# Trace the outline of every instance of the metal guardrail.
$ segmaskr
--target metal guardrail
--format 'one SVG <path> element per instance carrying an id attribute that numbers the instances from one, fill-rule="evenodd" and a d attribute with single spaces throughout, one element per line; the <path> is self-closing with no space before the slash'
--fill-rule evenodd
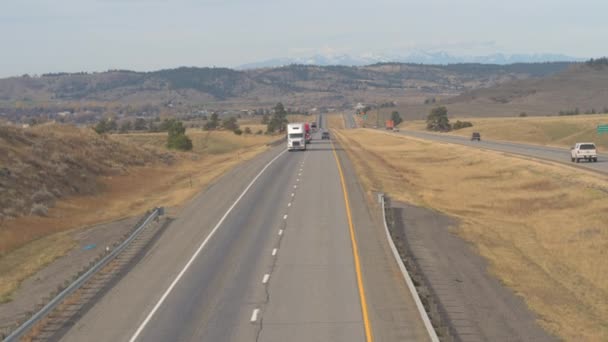
<path id="1" fill-rule="evenodd" d="M 164 215 L 164 207 L 157 207 L 149 215 L 129 237 L 105 256 L 97 263 L 56 296 L 41 309 L 4 339 L 3 342 L 16 342 L 28 332 L 39 322 L 49 314 L 70 295 L 81 287 L 93 276 L 117 256 L 141 233 L 150 222 L 160 216 Z"/>
<path id="2" fill-rule="evenodd" d="M 411 293 L 424 324 L 430 339 L 433 342 L 439 342 L 438 336 L 423 305 L 419 295 L 413 282 L 395 245 L 390 233 L 387 222 L 386 217 L 385 198 L 384 194 L 379 194 L 382 210 L 382 214 L 385 231 L 388 241 L 394 257 L 401 271 L 403 277 Z"/>

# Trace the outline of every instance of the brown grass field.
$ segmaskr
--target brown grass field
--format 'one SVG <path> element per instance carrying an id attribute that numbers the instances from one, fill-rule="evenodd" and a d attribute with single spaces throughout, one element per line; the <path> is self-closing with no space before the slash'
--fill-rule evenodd
<path id="1" fill-rule="evenodd" d="M 589 341 L 608 341 L 608 260 L 605 255 L 608 245 L 608 230 L 604 229 L 608 211 L 608 178 L 584 171 L 574 170 L 554 164 L 530 161 L 489 151 L 482 151 L 461 146 L 431 142 L 364 129 L 352 130 L 334 130 L 334 134 L 348 153 L 365 188 L 369 191 L 384 191 L 397 200 L 435 209 L 458 219 L 460 223 L 458 227 L 453 227 L 454 232 L 471 243 L 478 252 L 489 261 L 491 272 L 526 301 L 530 308 L 537 313 L 542 326 L 566 340 Z"/>
<path id="2" fill-rule="evenodd" d="M 339 129 L 343 129 L 345 126 L 344 118 L 342 114 L 335 114 L 331 115 L 327 115 L 327 122 L 329 126 L 330 127 Z"/>
<path id="3" fill-rule="evenodd" d="M 11 294 L 23 280 L 57 258 L 63 255 L 74 246 L 70 231 L 101 223 L 141 214 L 154 206 L 177 207 L 185 203 L 214 180 L 239 163 L 252 158 L 267 149 L 266 143 L 276 139 L 276 136 L 237 136 L 231 132 L 207 132 L 190 130 L 186 133 L 194 141 L 193 153 L 176 153 L 177 162 L 169 166 L 161 163 L 131 168 L 125 174 L 99 177 L 98 181 L 103 185 L 101 192 L 87 196 L 74 196 L 59 200 L 49 212 L 48 217 L 27 216 L 4 222 L 0 230 L 0 303 L 11 299 Z M 163 150 L 166 142 L 166 133 L 119 134 L 110 138 L 130 144 Z"/>
<path id="4" fill-rule="evenodd" d="M 597 135 L 597 124 L 608 124 L 608 115 L 587 115 L 540 117 L 504 118 L 458 118 L 458 120 L 473 122 L 473 127 L 458 130 L 448 133 L 463 136 L 470 136 L 472 132 L 480 132 L 482 137 L 493 140 L 501 140 L 564 147 L 571 147 L 577 142 L 595 142 L 597 146 L 603 150 L 608 150 L 608 134 Z M 425 130 L 425 120 L 403 122 L 400 127 L 407 129 Z M 457 119 L 450 119 L 453 124 Z"/>

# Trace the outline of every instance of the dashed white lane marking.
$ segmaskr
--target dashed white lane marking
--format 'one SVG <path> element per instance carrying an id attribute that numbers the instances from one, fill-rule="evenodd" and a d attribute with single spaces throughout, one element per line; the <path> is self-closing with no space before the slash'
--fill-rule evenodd
<path id="1" fill-rule="evenodd" d="M 128 341 L 132 342 L 136 341 L 143 330 L 169 295 L 191 265 L 217 231 L 222 225 L 228 216 L 253 185 L 272 164 L 281 156 L 287 152 L 287 150 L 283 150 L 262 168 L 262 169 L 247 186 L 239 196 L 232 204 L 220 219 L 216 225 L 202 242 L 183 268 L 165 291 L 152 309 Z"/>
<path id="2" fill-rule="evenodd" d="M 294 185 L 294 189 L 297 188 L 297 185 Z"/>
<path id="3" fill-rule="evenodd" d="M 295 193 L 292 193 L 291 195 L 292 197 L 295 196 Z"/>
<path id="4" fill-rule="evenodd" d="M 288 203 L 288 207 L 291 207 L 292 203 L 290 203 L 292 202 Z"/>
<path id="5" fill-rule="evenodd" d="M 298 182 L 301 180 L 298 178 L 297 181 Z"/>
<path id="6" fill-rule="evenodd" d="M 274 248 L 272 251 L 272 256 L 276 256 L 278 250 L 276 249 L 278 248 Z"/>
<path id="7" fill-rule="evenodd" d="M 263 277 L 262 282 L 264 284 L 266 284 L 268 281 L 270 276 L 269 274 L 265 274 Z"/>
<path id="8" fill-rule="evenodd" d="M 257 309 L 254 309 L 251 316 L 250 321 L 252 323 L 256 322 L 258 317 L 259 311 L 259 309 L 255 308 Z"/>
<path id="9" fill-rule="evenodd" d="M 286 213 L 283 218 L 284 220 L 287 219 L 288 215 Z"/>
<path id="10" fill-rule="evenodd" d="M 281 228 L 278 233 L 278 235 L 282 235 L 283 234 L 283 230 Z"/>

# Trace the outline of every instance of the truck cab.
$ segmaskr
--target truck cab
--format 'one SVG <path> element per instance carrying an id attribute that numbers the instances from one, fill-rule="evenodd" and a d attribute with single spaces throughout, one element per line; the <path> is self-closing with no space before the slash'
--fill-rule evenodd
<path id="1" fill-rule="evenodd" d="M 590 142 L 584 143 L 576 143 L 571 149 L 571 161 L 578 163 L 582 160 L 593 162 L 597 162 L 597 150 L 595 144 Z"/>
<path id="2" fill-rule="evenodd" d="M 303 123 L 292 123 L 287 125 L 287 145 L 288 151 L 297 150 L 306 150 L 306 136 L 305 127 Z"/>

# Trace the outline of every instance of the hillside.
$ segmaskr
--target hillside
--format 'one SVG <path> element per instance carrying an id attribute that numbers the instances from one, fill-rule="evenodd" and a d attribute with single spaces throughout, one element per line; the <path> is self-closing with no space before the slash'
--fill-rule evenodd
<path id="1" fill-rule="evenodd" d="M 549 63 L 500 65 L 458 64 L 448 66 L 389 63 L 358 67 L 294 65 L 282 67 L 240 71 L 222 68 L 181 68 L 147 72 L 117 70 L 99 73 L 69 73 L 47 74 L 35 77 L 27 76 L 0 79 L 0 114 L 13 119 L 17 115 L 27 113 L 54 113 L 61 109 L 81 114 L 107 106 L 126 107 L 128 111 L 141 112 L 152 106 L 190 107 L 203 104 L 212 108 L 242 108 L 248 106 L 273 105 L 280 101 L 291 107 L 349 107 L 358 102 L 367 102 L 397 100 L 427 94 L 443 94 L 456 95 L 474 89 L 491 87 L 515 80 L 522 80 L 554 74 L 567 68 L 571 63 Z"/>
<path id="2" fill-rule="evenodd" d="M 173 159 L 170 155 L 124 143 L 100 136 L 89 129 L 79 129 L 71 126 L 57 125 L 42 125 L 27 129 L 1 125 L 0 130 L 0 198 L 0 227 L 8 220 L 25 215 L 46 216 L 48 209 L 53 207 L 57 200 L 75 195 L 94 195 L 104 188 L 98 181 L 98 177 L 125 174 L 130 166 L 141 166 L 164 159 L 169 162 Z"/>
<path id="3" fill-rule="evenodd" d="M 517 116 L 524 112 L 528 115 L 561 115 L 570 114 L 601 113 L 608 112 L 608 65 L 586 63 L 574 65 L 559 73 L 540 78 L 530 78 L 501 83 L 490 87 L 474 89 L 457 96 L 441 100 L 436 105 L 444 105 L 448 107 L 450 117 L 486 117 Z M 408 119 L 423 119 L 433 105 L 416 104 L 398 108 Z"/>

